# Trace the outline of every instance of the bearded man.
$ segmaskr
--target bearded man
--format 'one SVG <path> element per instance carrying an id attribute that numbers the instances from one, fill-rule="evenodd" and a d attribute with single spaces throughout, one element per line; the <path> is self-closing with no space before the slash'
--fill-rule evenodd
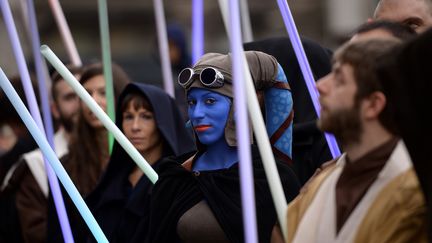
<path id="1" fill-rule="evenodd" d="M 23 154 L 19 160 L 8 172 L 0 190 L 1 197 L 0 204 L 3 208 L 4 212 L 2 220 L 0 220 L 0 226 L 4 225 L 2 234 L 0 236 L 0 242 L 24 242 L 41 243 L 46 242 L 47 209 L 49 192 L 48 178 L 45 169 L 43 156 L 40 148 L 24 154 Z M 56 71 L 52 76 L 52 85 L 51 89 L 52 97 L 51 110 L 54 118 L 57 123 L 57 130 L 54 136 L 54 146 L 56 154 L 59 158 L 68 152 L 68 141 L 78 114 L 79 108 L 79 99 L 77 95 L 73 90 L 61 76 Z M 69 67 L 69 70 L 74 74 L 76 78 L 79 78 L 82 71 L 81 67 Z M 2 241 L 2 237 L 7 240 Z"/>
<path id="2" fill-rule="evenodd" d="M 288 207 L 288 242 L 416 242 L 426 242 L 426 208 L 423 195 L 409 155 L 403 142 L 399 139 L 397 127 L 393 118 L 394 110 L 392 104 L 388 102 L 374 69 L 377 59 L 397 45 L 399 41 L 388 39 L 382 40 L 356 41 L 348 43 L 335 52 L 333 69 L 330 74 L 318 81 L 317 87 L 320 94 L 321 116 L 318 125 L 322 131 L 333 133 L 340 143 L 345 153 L 333 163 L 325 168 L 307 184 L 300 194 Z"/>

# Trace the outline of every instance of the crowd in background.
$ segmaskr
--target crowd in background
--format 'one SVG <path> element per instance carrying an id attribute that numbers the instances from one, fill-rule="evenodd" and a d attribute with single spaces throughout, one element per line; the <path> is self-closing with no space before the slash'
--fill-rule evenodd
<path id="1" fill-rule="evenodd" d="M 287 225 L 277 223 L 276 212 L 253 133 L 250 129 L 259 242 L 425 242 L 432 241 L 432 182 L 427 140 L 432 134 L 428 116 L 431 69 L 428 57 L 432 57 L 432 0 L 381 0 L 371 18 L 353 32 L 352 38 L 333 52 L 310 39 L 301 39 L 311 66 L 320 96 L 321 118 L 317 116 L 289 38 L 276 37 L 244 44 L 246 58 L 265 120 L 285 195 L 288 200 Z M 176 100 L 159 88 L 130 79 L 121 66 L 112 65 L 116 114 L 115 123 L 140 153 L 160 175 L 155 186 L 116 141 L 110 153 L 107 129 L 54 69 L 51 74 L 51 109 L 56 131 L 54 139 L 55 152 L 110 242 L 244 242 L 239 179 L 236 131 L 234 100 L 230 54 L 206 53 L 195 63 L 191 63 L 185 39 L 177 25 L 168 29 L 171 61 L 176 82 Z M 0 242 L 64 242 L 44 166 L 43 155 L 4 93 L 0 95 Z M 81 67 L 67 66 L 100 107 L 106 112 L 105 80 L 102 63 L 91 63 Z M 66 192 L 62 190 L 68 216 L 75 242 L 95 242 L 94 238 Z M 323 132 L 334 133 L 343 154 L 333 159 Z M 11 77 L 10 81 L 24 101 L 24 91 L 19 77 Z M 283 236 L 284 228 L 289 230 L 288 239 Z"/>

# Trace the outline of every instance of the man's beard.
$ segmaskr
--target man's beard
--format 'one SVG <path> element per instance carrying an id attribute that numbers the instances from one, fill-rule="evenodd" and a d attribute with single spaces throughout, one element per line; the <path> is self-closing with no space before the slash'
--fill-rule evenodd
<path id="1" fill-rule="evenodd" d="M 334 134 L 337 139 L 343 144 L 341 145 L 356 143 L 360 142 L 360 136 L 363 130 L 362 124 L 360 120 L 360 110 L 356 105 L 352 108 L 344 109 L 333 112 L 327 114 L 327 117 L 321 117 L 318 121 L 318 126 L 322 131 Z"/>
<path id="2" fill-rule="evenodd" d="M 59 120 L 61 124 L 68 133 L 72 132 L 75 123 L 74 119 L 74 116 L 69 117 L 63 116 L 65 115 L 60 115 Z"/>

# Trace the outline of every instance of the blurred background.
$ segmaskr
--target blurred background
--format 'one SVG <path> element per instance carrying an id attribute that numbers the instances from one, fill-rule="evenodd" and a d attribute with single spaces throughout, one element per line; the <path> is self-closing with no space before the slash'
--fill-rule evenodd
<path id="1" fill-rule="evenodd" d="M 120 64 L 128 73 L 134 81 L 150 83 L 162 85 L 162 79 L 157 42 L 153 1 L 147 0 L 107 0 L 108 8 L 112 57 L 113 62 Z M 332 49 L 348 38 L 353 30 L 372 16 L 378 0 L 303 0 L 299 1 L 289 0 L 289 4 L 300 34 L 316 41 L 322 45 Z M 97 0 L 64 0 L 60 2 L 74 39 L 79 53 L 84 63 L 101 60 L 101 46 L 99 28 L 97 4 Z M 249 0 L 248 4 L 254 40 L 287 35 L 276 0 Z M 205 22 L 205 52 L 229 52 L 229 44 L 223 24 L 218 2 L 214 0 L 204 0 Z M 62 40 L 50 9 L 47 0 L 35 0 L 37 18 L 42 44 L 46 44 L 65 62 L 69 62 Z M 164 2 L 165 13 L 167 25 L 177 25 L 185 34 L 187 51 L 191 51 L 191 6 L 192 0 L 173 0 Z M 12 51 L 7 32 L 4 25 L 3 18 L 0 18 L 0 65 L 8 76 L 19 74 Z M 24 25 L 23 0 L 9 0 L 17 27 L 30 69 L 33 68 L 28 31 Z"/>

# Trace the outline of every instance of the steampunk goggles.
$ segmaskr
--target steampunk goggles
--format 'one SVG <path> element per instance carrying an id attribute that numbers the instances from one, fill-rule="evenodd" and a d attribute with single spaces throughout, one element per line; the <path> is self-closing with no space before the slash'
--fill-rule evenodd
<path id="1" fill-rule="evenodd" d="M 192 83 L 197 75 L 199 76 L 199 80 L 205 87 L 214 88 L 218 88 L 223 86 L 225 82 L 230 82 L 227 80 L 225 80 L 224 76 L 220 71 L 215 68 L 211 67 L 207 67 L 203 69 L 202 69 L 200 73 L 195 72 L 192 68 L 186 68 L 182 70 L 178 76 L 178 81 L 179 85 L 183 87 L 185 89 L 189 88 Z"/>

